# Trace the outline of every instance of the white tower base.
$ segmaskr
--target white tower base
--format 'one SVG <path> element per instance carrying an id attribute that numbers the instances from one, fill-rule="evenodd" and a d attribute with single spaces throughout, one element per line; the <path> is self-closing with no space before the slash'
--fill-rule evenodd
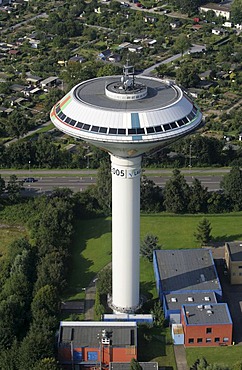
<path id="1" fill-rule="evenodd" d="M 111 155 L 112 189 L 112 301 L 111 306 L 115 313 L 131 313 L 136 311 L 140 304 L 139 295 L 139 280 L 140 270 L 139 266 L 140 242 L 140 186 L 141 164 L 141 156 L 133 158 L 122 158 Z"/>

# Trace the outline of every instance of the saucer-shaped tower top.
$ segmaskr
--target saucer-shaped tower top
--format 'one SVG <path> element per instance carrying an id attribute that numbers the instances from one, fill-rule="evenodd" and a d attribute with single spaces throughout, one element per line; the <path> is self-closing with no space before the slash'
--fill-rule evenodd
<path id="1" fill-rule="evenodd" d="M 122 76 L 112 76 L 96 78 L 79 83 L 52 108 L 51 119 L 55 126 L 63 132 L 76 138 L 80 138 L 113 154 L 124 158 L 138 156 L 157 147 L 163 146 L 197 129 L 202 120 L 202 115 L 199 109 L 180 87 L 168 81 L 142 75 L 134 76 L 133 66 L 125 65 Z"/>

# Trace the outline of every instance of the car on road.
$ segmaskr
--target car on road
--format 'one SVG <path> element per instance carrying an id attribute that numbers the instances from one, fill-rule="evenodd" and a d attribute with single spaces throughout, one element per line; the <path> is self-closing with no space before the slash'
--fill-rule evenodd
<path id="1" fill-rule="evenodd" d="M 28 177 L 24 179 L 24 182 L 31 183 L 35 182 L 38 180 L 33 177 Z"/>

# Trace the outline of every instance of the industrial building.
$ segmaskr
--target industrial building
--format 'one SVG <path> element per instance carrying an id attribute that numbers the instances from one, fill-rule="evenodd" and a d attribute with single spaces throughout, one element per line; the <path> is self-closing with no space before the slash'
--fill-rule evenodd
<path id="1" fill-rule="evenodd" d="M 226 303 L 222 303 L 222 290 L 212 255 L 211 250 L 202 248 L 200 249 L 174 250 L 158 250 L 154 252 L 153 260 L 157 289 L 163 308 L 165 316 L 169 321 L 171 326 L 171 333 L 175 345 L 180 344 L 187 346 L 207 346 L 228 345 L 232 343 L 232 333 L 233 325 L 228 307 Z"/>
<path id="2" fill-rule="evenodd" d="M 60 323 L 57 347 L 58 355 L 58 359 L 61 365 L 66 369 L 77 369 L 86 368 L 93 369 L 97 368 L 100 370 L 103 368 L 107 368 L 111 362 L 123 362 L 130 363 L 131 359 L 137 359 L 137 324 L 134 322 L 98 322 L 78 321 L 74 322 L 68 321 L 62 321 Z"/>
<path id="3" fill-rule="evenodd" d="M 194 346 L 211 346 L 232 345 L 232 336 L 233 324 L 227 304 L 223 303 L 216 303 L 214 304 L 201 305 L 190 304 L 182 306 L 181 315 L 181 321 L 184 333 L 184 343 L 185 347 Z"/>
<path id="4" fill-rule="evenodd" d="M 230 282 L 233 285 L 242 284 L 242 242 L 234 242 L 232 243 L 225 243 L 225 261 Z"/>

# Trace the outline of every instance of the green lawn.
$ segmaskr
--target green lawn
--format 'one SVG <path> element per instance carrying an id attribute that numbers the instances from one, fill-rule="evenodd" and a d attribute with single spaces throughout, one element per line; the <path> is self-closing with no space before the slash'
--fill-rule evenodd
<path id="1" fill-rule="evenodd" d="M 18 239 L 27 235 L 26 229 L 25 231 L 23 227 L 13 225 L 1 224 L 1 220 L 0 222 L 0 257 L 3 257 L 7 252 L 7 248 L 14 240 Z"/>
<path id="2" fill-rule="evenodd" d="M 226 366 L 226 365 L 230 367 L 237 362 L 242 361 L 242 347 L 240 346 L 229 346 L 227 347 L 218 347 L 214 348 L 212 347 L 206 348 L 202 347 L 198 348 L 192 348 L 186 349 L 186 353 L 188 365 L 189 366 L 193 365 L 197 358 L 205 357 L 209 364 L 214 363 L 215 363 Z"/>
<path id="3" fill-rule="evenodd" d="M 76 231 L 73 246 L 73 251 L 72 272 L 70 277 L 68 294 L 73 298 L 78 298 L 83 297 L 82 288 L 86 287 L 100 270 L 108 264 L 111 260 L 111 218 L 97 218 L 99 219 L 83 220 L 76 222 Z M 195 248 L 199 247 L 193 235 L 196 230 L 197 226 L 203 215 L 187 215 L 175 216 L 164 214 L 156 215 L 141 215 L 141 240 L 148 232 L 158 236 L 159 242 L 164 249 L 174 249 Z M 235 214 L 212 215 L 205 215 L 211 223 L 214 241 L 222 244 L 226 241 L 238 240 L 242 240 L 242 231 L 241 227 L 242 213 L 233 213 Z M 141 288 L 142 292 L 149 293 L 155 297 L 156 293 L 153 270 L 152 264 L 141 258 Z"/>

